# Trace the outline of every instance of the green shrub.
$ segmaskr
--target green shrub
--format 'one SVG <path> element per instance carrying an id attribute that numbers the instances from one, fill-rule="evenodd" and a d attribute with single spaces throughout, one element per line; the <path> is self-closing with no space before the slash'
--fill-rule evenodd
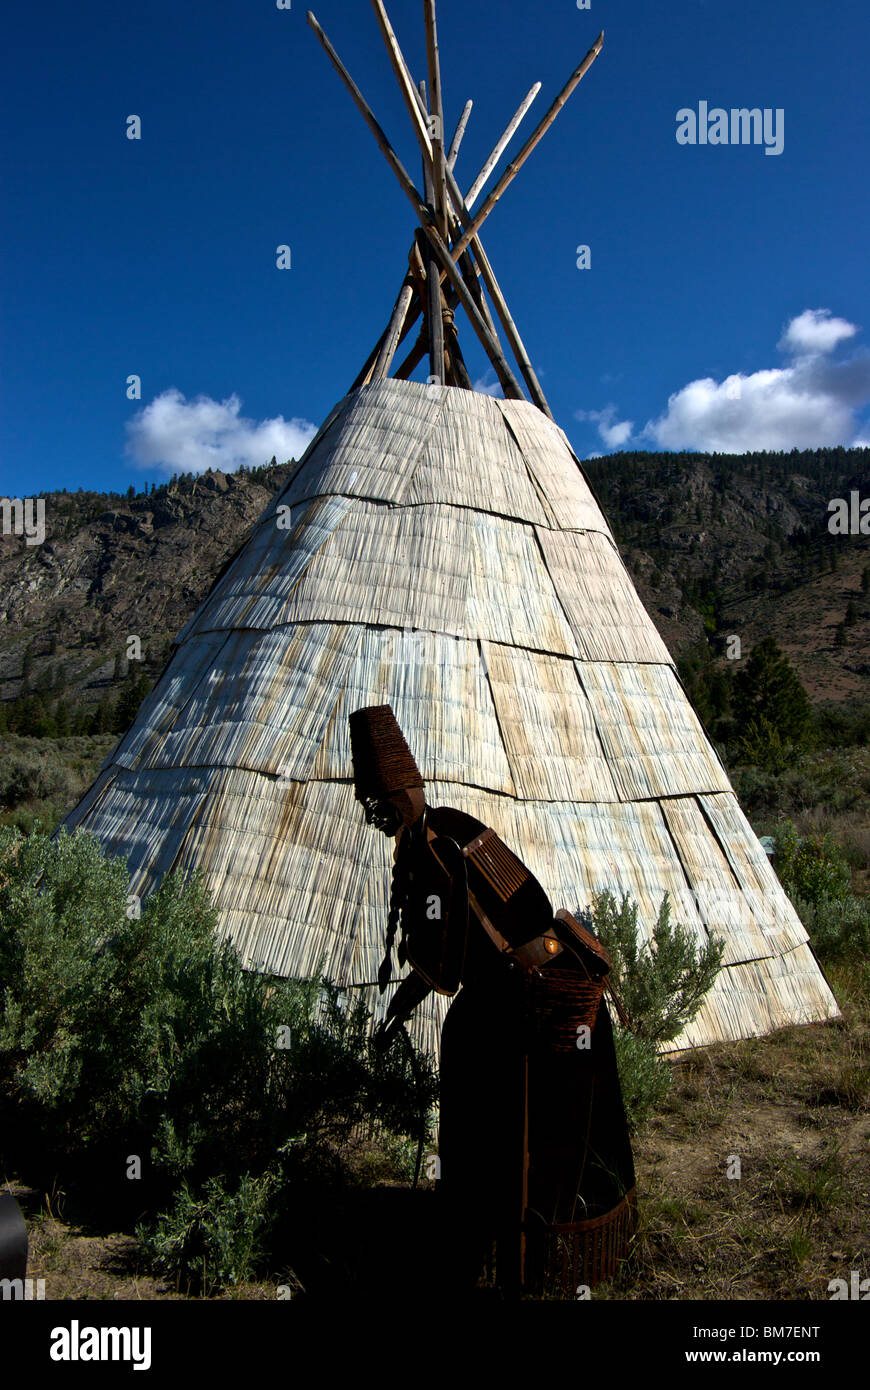
<path id="1" fill-rule="evenodd" d="M 849 896 L 841 899 L 824 897 L 813 902 L 797 899 L 795 904 L 800 917 L 808 932 L 813 950 L 822 960 L 866 959 L 870 954 L 870 904 L 867 900 Z"/>
<path id="2" fill-rule="evenodd" d="M 624 1028 L 615 1028 L 614 1033 L 614 1044 L 622 1097 L 630 1132 L 637 1133 L 654 1112 L 660 1109 L 670 1092 L 673 1082 L 671 1064 L 660 1055 L 653 1041 L 639 1036 Z"/>
<path id="3" fill-rule="evenodd" d="M 208 1295 L 226 1286 L 253 1281 L 262 1265 L 267 1239 L 274 1220 L 269 1206 L 274 1182 L 270 1176 L 255 1178 L 245 1175 L 234 1191 L 228 1191 L 220 1179 L 209 1179 L 198 1197 L 183 1183 L 170 1210 L 160 1214 L 151 1225 L 141 1223 L 136 1230 L 141 1252 L 148 1267 L 157 1274 L 185 1281 L 189 1290 Z"/>
<path id="4" fill-rule="evenodd" d="M 154 1214 L 184 1179 L 194 1192 L 210 1177 L 220 1177 L 230 1192 L 239 1192 L 242 1179 L 280 1173 L 283 1181 L 344 1162 L 343 1151 L 362 1125 L 393 1136 L 416 1137 L 437 1092 L 434 1070 L 423 1056 L 396 1048 L 385 1054 L 372 1043 L 367 1009 L 323 980 L 275 980 L 244 969 L 232 947 L 215 939 L 215 911 L 200 880 L 170 876 L 142 905 L 140 917 L 127 917 L 129 881 L 124 862 L 105 858 L 96 841 L 85 835 L 28 838 L 0 826 L 0 1158 L 39 1181 L 62 1178 Z M 126 1155 L 140 1155 L 145 1182 L 126 1182 Z"/>
<path id="5" fill-rule="evenodd" d="M 831 703 L 818 706 L 814 709 L 813 716 L 817 740 L 823 747 L 843 747 L 866 746 L 870 740 L 870 704 L 856 704 L 851 702 L 839 705 Z"/>
<path id="6" fill-rule="evenodd" d="M 779 773 L 785 770 L 793 757 L 794 746 L 785 733 L 769 719 L 761 714 L 749 720 L 741 729 L 737 742 L 738 756 L 742 762 L 757 766 L 771 773 Z"/>
<path id="7" fill-rule="evenodd" d="M 605 891 L 593 895 L 592 920 L 594 930 L 612 958 L 611 983 L 626 1013 L 630 1030 L 638 1036 L 660 1044 L 674 1039 L 697 1014 L 720 969 L 725 943 L 713 937 L 699 948 L 696 936 L 691 931 L 671 922 L 669 897 L 665 893 L 649 944 L 638 945 L 637 905 L 626 894 L 619 905 L 611 892 Z"/>
<path id="8" fill-rule="evenodd" d="M 842 852 L 827 834 L 824 838 L 814 835 L 804 838 L 800 837 L 793 822 L 788 820 L 778 826 L 774 834 L 774 866 L 783 886 L 791 897 L 817 906 L 824 900 L 843 898 L 848 892 L 852 880 L 849 866 Z"/>
<path id="9" fill-rule="evenodd" d="M 92 782 L 102 761 L 115 740 L 111 736 L 93 737 L 35 738 L 6 734 L 3 739 L 4 755 L 0 769 L 0 822 L 17 827 L 26 835 L 38 828 L 49 834 Z"/>
<path id="10" fill-rule="evenodd" d="M 54 751 L 43 746 L 27 747 L 24 740 L 15 740 L 14 745 L 6 748 L 0 775 L 0 806 L 13 807 L 26 800 L 56 799 L 63 800 L 71 797 L 76 783 L 75 777 Z"/>
<path id="11" fill-rule="evenodd" d="M 627 1021 L 614 1023 L 614 1043 L 621 1090 L 629 1128 L 635 1133 L 662 1104 L 673 1086 L 671 1066 L 659 1053 L 660 1044 L 674 1039 L 696 1015 L 721 966 L 724 942 L 714 939 L 699 948 L 694 934 L 671 922 L 668 894 L 663 899 L 650 943 L 638 946 L 638 906 L 625 894 L 619 904 L 610 891 L 593 894 L 591 909 L 576 913 L 598 937 L 611 956 L 612 967 L 609 979 Z"/>

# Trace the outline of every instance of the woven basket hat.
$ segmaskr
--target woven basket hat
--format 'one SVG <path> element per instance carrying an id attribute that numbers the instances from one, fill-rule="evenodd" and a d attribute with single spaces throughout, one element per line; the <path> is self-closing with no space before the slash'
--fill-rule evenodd
<path id="1" fill-rule="evenodd" d="M 365 804 L 385 798 L 400 790 L 425 787 L 423 779 L 390 705 L 364 707 L 349 715 L 350 736 L 356 798 Z"/>

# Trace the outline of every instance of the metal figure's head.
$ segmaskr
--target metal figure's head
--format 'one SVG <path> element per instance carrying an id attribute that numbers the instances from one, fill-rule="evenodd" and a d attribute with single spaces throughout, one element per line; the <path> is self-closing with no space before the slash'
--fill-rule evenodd
<path id="1" fill-rule="evenodd" d="M 368 799 L 363 803 L 367 823 L 376 827 L 390 838 L 400 834 L 402 830 L 415 823 L 425 808 L 425 797 L 422 788 L 402 789 L 391 796 L 376 800 Z"/>
<path id="2" fill-rule="evenodd" d="M 401 818 L 398 812 L 387 799 L 380 801 L 369 800 L 363 803 L 366 822 L 391 838 L 396 835 L 401 825 Z"/>
<path id="3" fill-rule="evenodd" d="M 390 706 L 366 707 L 351 714 L 349 720 L 356 797 L 363 805 L 367 822 L 391 838 L 418 819 L 425 807 L 424 782 Z"/>

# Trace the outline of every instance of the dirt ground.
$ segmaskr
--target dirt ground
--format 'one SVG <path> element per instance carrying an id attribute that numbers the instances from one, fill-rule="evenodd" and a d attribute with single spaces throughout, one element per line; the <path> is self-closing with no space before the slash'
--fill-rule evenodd
<path id="1" fill-rule="evenodd" d="M 862 1279 L 870 1276 L 870 1031 L 866 997 L 852 972 L 828 972 L 845 1016 L 832 1024 L 787 1029 L 771 1037 L 699 1052 L 677 1065 L 674 1092 L 636 1145 L 640 1219 L 635 1250 L 615 1281 L 593 1292 L 593 1296 L 629 1299 L 829 1299 L 828 1283 L 858 1270 Z"/>

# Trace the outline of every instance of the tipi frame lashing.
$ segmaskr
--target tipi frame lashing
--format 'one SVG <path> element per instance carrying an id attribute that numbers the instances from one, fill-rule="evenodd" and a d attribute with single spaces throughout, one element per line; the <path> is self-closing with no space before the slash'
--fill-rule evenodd
<path id="1" fill-rule="evenodd" d="M 454 318 L 455 304 L 461 303 L 492 365 L 507 399 L 526 399 L 508 361 L 478 281 L 484 284 L 532 400 L 551 420 L 552 413 L 479 235 L 484 222 L 598 55 L 603 45 L 603 30 L 514 160 L 510 162 L 474 218 L 470 211 L 498 163 L 503 152 L 541 87 L 537 82 L 524 99 L 464 198 L 452 170 L 472 103 L 466 104 L 447 154 L 443 142 L 444 118 L 435 0 L 424 0 L 424 9 L 430 101 L 426 104 L 423 85 L 416 87 L 382 0 L 371 0 L 423 159 L 423 195 L 418 191 L 359 88 L 311 11 L 306 18 L 342 79 L 416 213 L 425 241 L 422 278 L 411 268 L 403 283 L 389 322 L 352 389 L 388 376 L 398 347 L 422 313 L 424 321 L 419 340 L 395 374 L 401 380 L 411 372 L 428 350 L 431 382 L 472 389 L 459 347 Z"/>
<path id="2" fill-rule="evenodd" d="M 379 339 L 352 385 L 351 390 L 386 377 L 399 345 L 410 332 L 423 311 L 421 300 L 414 293 L 413 279 L 406 275 L 387 328 Z M 536 82 L 525 97 L 481 168 L 466 197 L 466 207 L 470 210 L 492 173 L 507 145 L 521 123 L 541 88 L 540 82 Z M 470 98 L 464 108 L 451 143 L 448 166 L 454 168 L 473 104 Z M 460 264 L 466 271 L 470 265 L 477 280 L 480 273 L 463 253 Z M 422 344 L 427 343 L 425 326 L 421 336 Z M 487 312 L 484 299 L 481 295 L 479 302 Z M 454 295 L 452 308 L 459 301 Z M 401 378 L 401 370 L 395 374 Z"/>

